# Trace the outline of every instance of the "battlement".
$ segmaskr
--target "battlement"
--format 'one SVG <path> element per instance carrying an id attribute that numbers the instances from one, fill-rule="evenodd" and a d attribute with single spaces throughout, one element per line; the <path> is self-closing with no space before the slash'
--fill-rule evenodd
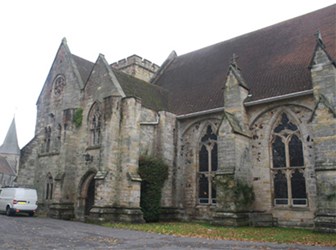
<path id="1" fill-rule="evenodd" d="M 150 61 L 139 56 L 134 54 L 134 55 L 128 57 L 112 64 L 111 65 L 112 67 L 124 72 L 128 74 L 146 81 L 150 81 L 150 80 L 153 76 L 160 68 L 158 65 Z"/>

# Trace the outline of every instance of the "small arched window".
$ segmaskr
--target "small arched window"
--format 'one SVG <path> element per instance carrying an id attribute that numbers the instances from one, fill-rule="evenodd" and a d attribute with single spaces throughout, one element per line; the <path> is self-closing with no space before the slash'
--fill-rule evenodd
<path id="1" fill-rule="evenodd" d="M 48 172 L 46 179 L 46 193 L 45 191 L 46 195 L 46 200 L 52 200 L 53 196 L 53 178 L 51 174 L 49 173 Z"/>
<path id="2" fill-rule="evenodd" d="M 101 123 L 102 117 L 99 105 L 96 102 L 92 107 L 89 116 L 90 136 L 90 144 L 91 146 L 95 146 L 100 145 L 101 141 Z"/>
<path id="3" fill-rule="evenodd" d="M 199 156 L 198 179 L 198 202 L 201 204 L 211 204 L 216 203 L 216 190 L 213 184 L 214 179 L 218 166 L 218 157 L 217 140 L 217 136 L 213 132 L 210 124 L 207 128 L 206 134 L 202 138 L 200 144 Z"/>
<path id="4" fill-rule="evenodd" d="M 273 178 L 273 187 L 274 205 L 276 206 L 280 205 L 285 206 L 307 206 L 308 204 L 306 190 L 306 186 L 304 173 L 305 171 L 303 149 L 300 132 L 297 126 L 290 121 L 285 113 L 283 113 L 277 125 L 274 129 L 272 135 L 271 152 L 272 150 L 272 162 L 271 171 Z"/>
<path id="5" fill-rule="evenodd" d="M 50 152 L 51 136 L 51 127 L 49 126 L 47 127 L 45 127 L 45 139 L 44 137 L 45 152 Z"/>

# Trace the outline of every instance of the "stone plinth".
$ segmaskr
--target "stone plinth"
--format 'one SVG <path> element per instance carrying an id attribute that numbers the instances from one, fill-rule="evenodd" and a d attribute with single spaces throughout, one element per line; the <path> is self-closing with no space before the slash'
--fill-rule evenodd
<path id="1" fill-rule="evenodd" d="M 138 223 L 144 223 L 143 214 L 140 208 L 136 208 L 114 207 L 110 207 L 106 206 L 102 207 L 97 206 L 93 206 L 91 210 L 90 209 L 90 214 L 87 218 L 87 221 L 96 223 L 113 222 L 117 222 Z"/>
<path id="2" fill-rule="evenodd" d="M 50 205 L 48 213 L 48 217 L 59 219 L 69 220 L 74 218 L 74 204 L 69 202 L 68 203 L 64 202 L 65 203 L 54 203 Z"/>

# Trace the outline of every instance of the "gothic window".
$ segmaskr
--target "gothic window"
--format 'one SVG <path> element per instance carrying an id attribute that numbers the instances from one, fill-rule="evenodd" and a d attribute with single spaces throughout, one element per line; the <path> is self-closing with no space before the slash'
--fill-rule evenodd
<path id="1" fill-rule="evenodd" d="M 56 142 L 56 147 L 59 151 L 59 149 L 61 145 L 62 128 L 61 124 L 58 124 L 57 127 L 57 136 L 55 144 Z"/>
<path id="2" fill-rule="evenodd" d="M 201 204 L 212 204 L 216 203 L 216 190 L 213 183 L 214 182 L 215 172 L 217 171 L 218 165 L 217 139 L 217 136 L 213 132 L 210 124 L 207 128 L 206 134 L 202 137 L 200 145 L 199 156 L 198 179 L 198 202 Z"/>
<path id="3" fill-rule="evenodd" d="M 283 113 L 279 122 L 273 131 L 271 147 L 272 155 L 272 163 L 271 170 L 273 178 L 274 201 L 274 205 L 293 206 L 307 206 L 308 204 L 306 190 L 306 186 L 304 174 L 305 170 L 304 162 L 303 149 L 300 133 L 297 126 L 290 121 L 285 113 Z"/>
<path id="4" fill-rule="evenodd" d="M 49 126 L 47 127 L 45 127 L 45 139 L 44 137 L 45 152 L 49 152 L 50 151 L 51 137 L 51 127 Z"/>
<path id="5" fill-rule="evenodd" d="M 52 200 L 53 192 L 53 179 L 50 173 L 47 174 L 46 183 L 46 200 Z"/>
<path id="6" fill-rule="evenodd" d="M 100 145 L 101 141 L 101 123 L 102 117 L 99 106 L 96 102 L 91 109 L 89 116 L 90 132 L 90 137 L 91 135 L 90 142 L 91 146 L 93 146 Z"/>

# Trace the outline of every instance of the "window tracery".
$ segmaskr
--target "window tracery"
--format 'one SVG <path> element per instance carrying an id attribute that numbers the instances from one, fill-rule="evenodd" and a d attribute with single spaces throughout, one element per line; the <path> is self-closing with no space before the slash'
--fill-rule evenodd
<path id="1" fill-rule="evenodd" d="M 201 204 L 212 204 L 216 203 L 216 190 L 214 184 L 214 179 L 218 166 L 218 157 L 217 140 L 217 136 L 213 132 L 210 124 L 207 128 L 206 134 L 201 138 L 199 154 L 198 182 L 198 202 Z"/>
<path id="2" fill-rule="evenodd" d="M 64 87 L 66 83 L 65 78 L 63 75 L 59 75 L 55 78 L 54 83 L 54 92 L 55 96 L 60 96 L 63 91 Z"/>
<path id="3" fill-rule="evenodd" d="M 272 161 L 271 172 L 273 177 L 274 205 L 297 206 L 307 206 L 308 203 L 306 191 L 304 158 L 303 149 L 300 132 L 297 126 L 290 121 L 285 113 L 283 113 L 278 124 L 273 131 L 271 147 L 272 153 Z"/>

